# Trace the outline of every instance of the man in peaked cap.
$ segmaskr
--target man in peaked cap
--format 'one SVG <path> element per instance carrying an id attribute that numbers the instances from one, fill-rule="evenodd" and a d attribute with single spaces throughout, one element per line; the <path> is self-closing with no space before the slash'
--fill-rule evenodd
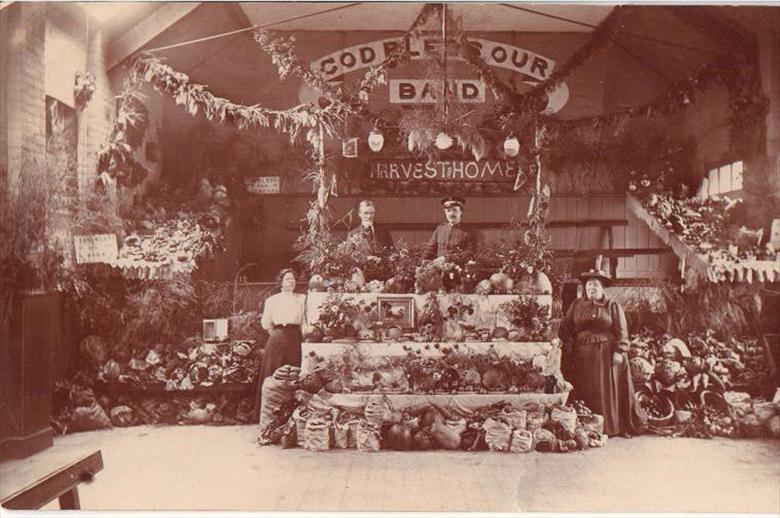
<path id="1" fill-rule="evenodd" d="M 462 197 L 453 196 L 444 198 L 441 202 L 447 222 L 437 226 L 430 240 L 426 245 L 424 257 L 430 259 L 450 255 L 457 252 L 474 251 L 476 247 L 476 240 L 473 232 L 463 227 L 461 221 L 465 201 Z"/>

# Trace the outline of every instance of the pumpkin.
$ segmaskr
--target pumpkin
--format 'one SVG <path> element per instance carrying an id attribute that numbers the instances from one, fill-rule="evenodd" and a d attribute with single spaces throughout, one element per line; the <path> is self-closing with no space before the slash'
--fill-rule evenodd
<path id="1" fill-rule="evenodd" d="M 422 451 L 434 449 L 435 444 L 433 439 L 429 433 L 423 430 L 419 430 L 416 434 L 413 435 L 412 442 L 413 449 Z"/>
<path id="2" fill-rule="evenodd" d="M 475 289 L 475 293 L 479 295 L 487 295 L 491 293 L 492 284 L 490 280 L 484 279 L 478 283 Z"/>
<path id="3" fill-rule="evenodd" d="M 392 340 L 397 340 L 401 338 L 403 334 L 402 331 L 401 327 L 397 326 L 393 326 L 389 328 L 388 327 L 387 334 L 388 338 Z"/>
<path id="4" fill-rule="evenodd" d="M 510 288 L 511 279 L 504 273 L 496 273 L 490 276 L 490 280 L 492 291 L 495 293 L 504 294 L 508 292 Z"/>
<path id="5" fill-rule="evenodd" d="M 392 277 L 386 281 L 385 286 L 385 291 L 389 293 L 402 293 L 403 291 L 402 283 L 398 278 Z"/>
<path id="6" fill-rule="evenodd" d="M 391 426 L 386 435 L 385 441 L 390 449 L 399 450 L 403 451 L 408 450 L 412 447 L 412 441 L 413 435 L 410 427 L 405 424 L 398 423 Z"/>
<path id="7" fill-rule="evenodd" d="M 438 416 L 431 428 L 431 435 L 438 445 L 444 449 L 453 450 L 460 448 L 462 434 L 466 428 L 466 422 L 464 418 L 458 419 L 446 420 Z"/>
<path id="8" fill-rule="evenodd" d="M 522 341 L 523 335 L 519 330 L 515 329 L 512 329 L 508 331 L 507 336 L 508 341 L 517 342 Z"/>
<path id="9" fill-rule="evenodd" d="M 508 334 L 507 328 L 499 326 L 495 328 L 494 329 L 492 335 L 493 340 L 494 339 L 506 339 Z"/>

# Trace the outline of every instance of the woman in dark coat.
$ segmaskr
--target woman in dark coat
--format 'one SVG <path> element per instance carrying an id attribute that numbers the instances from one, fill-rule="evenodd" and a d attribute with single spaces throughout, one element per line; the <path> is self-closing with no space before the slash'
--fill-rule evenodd
<path id="1" fill-rule="evenodd" d="M 574 385 L 573 397 L 582 400 L 593 412 L 604 416 L 604 433 L 610 436 L 618 435 L 629 436 L 642 427 L 646 418 L 636 399 L 627 356 L 629 342 L 625 315 L 621 305 L 604 297 L 604 287 L 610 280 L 604 272 L 591 270 L 579 276 L 585 286 L 585 297 L 576 300 L 569 308 L 561 324 L 559 335 L 563 343 L 563 360 L 564 374 Z"/>

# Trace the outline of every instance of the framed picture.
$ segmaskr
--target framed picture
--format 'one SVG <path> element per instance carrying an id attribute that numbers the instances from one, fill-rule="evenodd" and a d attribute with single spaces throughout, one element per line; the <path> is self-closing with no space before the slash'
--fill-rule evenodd
<path id="1" fill-rule="evenodd" d="M 413 296 L 389 296 L 377 295 L 377 308 L 379 319 L 387 326 L 397 325 L 406 330 L 414 328 L 415 314 L 415 304 Z"/>
<path id="2" fill-rule="evenodd" d="M 344 157 L 349 158 L 356 158 L 358 155 L 358 139 L 355 137 L 343 139 L 342 144 L 342 153 Z"/>

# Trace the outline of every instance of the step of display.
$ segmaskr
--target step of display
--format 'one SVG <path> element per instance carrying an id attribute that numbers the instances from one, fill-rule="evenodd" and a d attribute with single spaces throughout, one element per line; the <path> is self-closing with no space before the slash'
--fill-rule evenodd
<path id="1" fill-rule="evenodd" d="M 302 344 L 302 375 L 306 376 L 320 363 L 338 373 L 338 379 L 325 386 L 330 392 L 360 394 L 380 391 L 395 394 L 484 394 L 488 393 L 533 394 L 548 388 L 559 393 L 570 390 L 571 385 L 565 382 L 560 370 L 561 350 L 548 342 L 359 342 L 349 343 L 335 342 Z M 418 363 L 418 360 L 434 360 L 433 364 Z M 483 376 L 492 376 L 490 383 Z"/>
<path id="2" fill-rule="evenodd" d="M 467 322 L 477 328 L 491 329 L 497 326 L 509 328 L 513 327 L 499 308 L 500 305 L 511 300 L 517 299 L 521 296 L 514 294 L 500 295 L 452 294 L 438 294 L 439 305 L 442 311 L 446 314 L 447 309 L 455 299 L 471 304 L 475 310 Z M 338 294 L 343 297 L 350 297 L 357 301 L 367 303 L 375 302 L 379 305 L 394 305 L 403 304 L 410 300 L 414 302 L 412 306 L 411 325 L 403 327 L 414 327 L 416 323 L 415 319 L 422 311 L 428 299 L 428 294 L 353 293 Z M 310 324 L 314 324 L 319 320 L 320 308 L 330 294 L 326 292 L 310 292 L 306 296 L 306 321 Z M 551 308 L 552 302 L 552 295 L 535 295 L 538 304 Z"/>
<path id="3" fill-rule="evenodd" d="M 387 399 L 395 410 L 403 410 L 409 408 L 416 408 L 433 404 L 439 407 L 448 409 L 460 415 L 467 415 L 473 412 L 499 402 L 504 402 L 520 408 L 525 404 L 532 403 L 542 404 L 546 406 L 558 404 L 566 404 L 569 395 L 569 391 L 555 394 L 537 393 L 526 393 L 514 394 L 500 393 L 478 394 L 432 394 L 428 395 L 414 394 L 386 394 L 379 396 Z M 358 414 L 362 414 L 370 398 L 378 396 L 375 394 L 326 394 L 323 398 L 327 403 L 343 411 L 347 410 Z"/>
<path id="4" fill-rule="evenodd" d="M 535 366 L 541 369 L 556 367 L 548 364 L 557 358 L 549 358 L 553 348 L 550 342 L 512 342 L 508 341 L 486 342 L 454 342 L 445 340 L 438 342 L 422 342 L 410 341 L 388 342 L 371 342 L 367 341 L 351 342 L 303 342 L 302 347 L 302 374 L 308 373 L 316 362 L 313 355 L 327 359 L 339 356 L 347 349 L 353 349 L 363 356 L 379 358 L 394 356 L 406 356 L 410 348 L 415 354 L 418 349 L 423 357 L 430 358 L 440 358 L 444 356 L 443 348 L 452 349 L 458 353 L 472 352 L 477 353 L 486 353 L 493 350 L 500 356 L 509 355 L 518 359 L 534 361 Z"/>

